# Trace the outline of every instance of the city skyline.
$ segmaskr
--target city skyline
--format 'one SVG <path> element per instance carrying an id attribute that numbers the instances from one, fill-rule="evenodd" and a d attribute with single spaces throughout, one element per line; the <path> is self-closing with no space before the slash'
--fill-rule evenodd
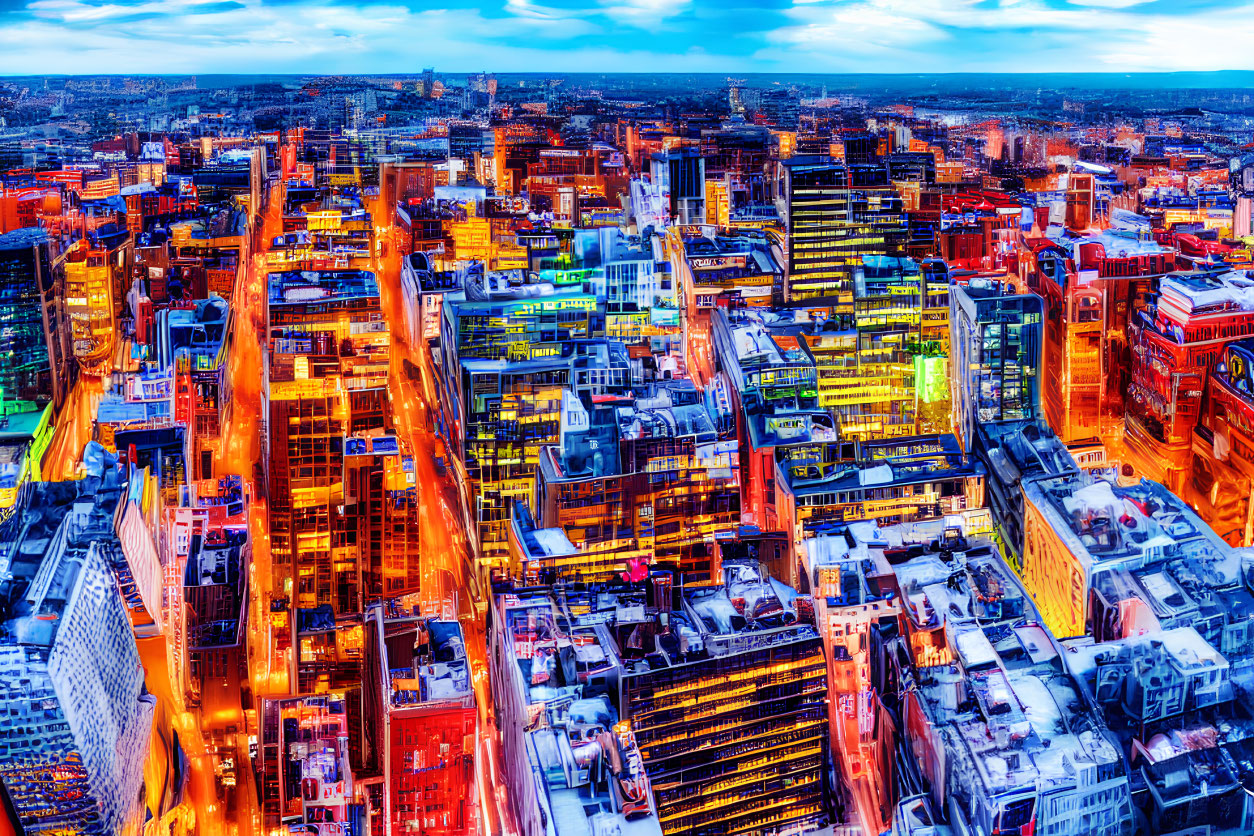
<path id="1" fill-rule="evenodd" d="M 211 71 L 341 74 L 414 72 L 427 65 L 451 72 L 566 72 L 591 68 L 609 72 L 1055 72 L 1059 71 L 1156 72 L 1254 69 L 1254 55 L 1241 47 L 1254 39 L 1254 5 L 1220 0 L 1022 0 L 926 0 L 809 0 L 714 3 L 707 0 L 599 0 L 593 4 L 524 0 L 478 3 L 452 0 L 434 8 L 382 0 L 175 0 L 167 3 L 90 0 L 8 0 L 0 5 L 0 74 L 190 73 Z"/>
<path id="2" fill-rule="evenodd" d="M 8 13 L 10 42 L 68 45 L 60 75 L 0 76 L 0 836 L 1251 836 L 1254 832 L 1254 70 L 1117 73 L 1075 58 L 1054 73 L 907 72 L 915 64 L 1029 63 L 1066 50 L 1116 55 L 1167 17 L 1160 3 L 815 3 L 754 10 L 666 4 L 428 8 L 265 0 L 41 0 Z M 710 61 L 741 60 L 749 70 L 660 72 L 700 37 Z M 1246 38 L 1235 16 L 1210 25 L 1217 63 Z M 811 38 L 849 64 L 844 73 L 778 46 Z M 1173 18 L 1184 44 L 1219 6 L 1194 2 Z M 344 66 L 382 54 L 380 71 L 339 70 L 323 59 L 338 39 Z M 1155 63 L 1193 61 L 1160 38 Z M 507 71 L 529 56 L 570 69 Z M 403 39 L 436 51 L 370 52 Z M 307 74 L 294 73 L 294 50 L 312 43 Z M 278 69 L 246 73 L 252 54 Z"/>

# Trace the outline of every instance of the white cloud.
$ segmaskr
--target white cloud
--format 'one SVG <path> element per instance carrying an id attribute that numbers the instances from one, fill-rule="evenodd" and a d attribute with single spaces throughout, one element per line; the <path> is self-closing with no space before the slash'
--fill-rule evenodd
<path id="1" fill-rule="evenodd" d="M 1131 9 L 1149 0 L 1073 0 L 1065 7 L 1047 5 L 1039 0 L 1002 0 L 994 5 L 977 0 L 794 0 L 788 15 L 796 22 L 766 34 L 769 46 L 756 54 L 756 59 L 777 69 L 804 68 L 815 71 L 992 72 L 1124 71 L 1254 69 L 1254 55 L 1247 46 L 1254 41 L 1254 7 L 1177 14 Z"/>
<path id="2" fill-rule="evenodd" d="M 1068 0 L 1072 5 L 1118 9 L 1128 8 L 1154 1 L 1152 0 Z"/>
<path id="3" fill-rule="evenodd" d="M 1175 71 L 1239 69 L 1254 69 L 1254 51 L 1249 48 L 1254 42 L 1254 4 L 1239 8 L 1210 11 L 1188 16 L 1160 16 L 1148 17 L 1140 23 L 1134 36 L 1122 38 L 1097 51 L 1106 64 L 1130 71 Z"/>
<path id="4" fill-rule="evenodd" d="M 605 14 L 617 22 L 643 28 L 660 25 L 667 19 L 685 11 L 691 6 L 692 0 L 597 0 Z"/>
<path id="5" fill-rule="evenodd" d="M 433 65 L 449 73 L 481 70 L 577 72 L 595 68 L 719 72 L 736 63 L 734 58 L 697 52 L 666 54 L 640 49 L 613 49 L 591 46 L 580 39 L 600 29 L 589 19 L 518 15 L 487 19 L 476 9 L 415 9 L 381 2 L 354 7 L 311 0 L 271 7 L 260 0 L 240 0 L 244 7 L 223 9 L 219 0 L 147 0 L 138 5 L 109 4 L 103 12 L 80 0 L 36 0 L 35 16 L 0 26 L 0 74 L 129 72 L 134 73 L 261 72 L 329 73 L 406 72 Z M 54 52 L 48 44 L 70 44 L 74 48 Z"/>
<path id="6" fill-rule="evenodd" d="M 397 0 L 360 0 L 360 6 L 312 0 L 271 7 L 262 0 L 241 0 L 235 9 L 220 0 L 105 0 L 102 6 L 86 0 L 33 0 L 24 14 L 10 15 L 0 30 L 0 73 L 41 73 L 258 71 L 318 73 L 405 72 L 434 64 L 445 71 L 669 71 L 735 73 L 750 71 L 1104 71 L 1254 69 L 1254 6 L 1166 15 L 1156 5 L 1132 9 L 1132 0 L 1075 0 L 1063 6 L 1028 0 L 798 0 L 784 12 L 789 25 L 763 32 L 749 22 L 733 37 L 680 16 L 715 11 L 722 0 L 600 0 L 571 11 L 561 0 L 505 0 L 496 18 L 482 9 L 411 8 Z M 648 34 L 665 32 L 671 44 L 680 26 L 692 47 L 684 52 L 669 51 Z M 734 47 L 758 38 L 764 46 L 754 55 L 734 55 Z"/>

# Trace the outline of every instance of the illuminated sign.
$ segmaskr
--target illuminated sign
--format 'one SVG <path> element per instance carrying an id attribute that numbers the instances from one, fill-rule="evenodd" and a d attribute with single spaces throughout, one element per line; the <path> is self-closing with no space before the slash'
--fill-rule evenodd
<path id="1" fill-rule="evenodd" d="M 307 213 L 307 228 L 312 231 L 331 231 L 340 229 L 342 224 L 342 213 L 337 210 L 323 210 Z"/>
<path id="2" fill-rule="evenodd" d="M 747 255 L 732 255 L 730 256 L 694 257 L 689 259 L 691 266 L 695 269 L 716 269 L 730 267 L 745 268 L 747 263 Z"/>
<path id="3" fill-rule="evenodd" d="M 380 456 L 387 456 L 398 455 L 400 451 L 398 439 L 391 435 L 381 435 L 379 436 L 367 437 L 349 436 L 344 438 L 343 443 L 344 456 L 349 457 Z"/>

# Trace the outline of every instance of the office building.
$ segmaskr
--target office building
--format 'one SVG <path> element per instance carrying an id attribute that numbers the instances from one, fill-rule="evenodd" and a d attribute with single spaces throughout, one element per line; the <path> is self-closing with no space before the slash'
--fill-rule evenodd
<path id="1" fill-rule="evenodd" d="M 866 255 L 899 256 L 906 242 L 907 230 L 906 218 L 900 197 L 888 190 L 851 188 L 847 167 L 828 159 L 811 157 L 795 157 L 782 162 L 784 174 L 784 218 L 788 233 L 788 269 L 784 297 L 778 301 L 791 306 L 818 305 L 832 308 L 835 315 L 845 321 L 852 318 L 854 297 L 854 270 Z"/>
<path id="2" fill-rule="evenodd" d="M 1246 339 L 1228 343 L 1207 376 L 1199 421 L 1192 434 L 1192 464 L 1188 484 L 1199 515 L 1232 546 L 1247 546 L 1254 544 L 1254 445 L 1254 398 L 1250 375 L 1254 368 L 1254 341 Z"/>
<path id="3" fill-rule="evenodd" d="M 378 650 L 378 671 L 383 695 L 384 783 L 386 790 L 386 831 L 394 836 L 472 836 L 485 831 L 477 809 L 487 799 L 477 799 L 476 755 L 478 748 L 477 713 L 463 634 L 458 622 L 419 617 L 405 610 L 404 602 L 393 600 L 373 609 L 367 622 Z"/>
<path id="4" fill-rule="evenodd" d="M 1147 481 L 1125 487 L 1086 475 L 1066 474 L 1027 483 L 1022 486 L 1025 500 L 1025 542 L 1023 554 L 1023 574 L 1025 585 L 1040 608 L 1043 623 L 1058 637 L 1072 637 L 1086 633 L 1092 619 L 1091 596 L 1094 574 L 1108 565 L 1135 568 L 1178 559 L 1193 559 L 1201 566 L 1219 567 L 1233 563 L 1233 550 L 1206 525 L 1189 506 L 1159 484 Z"/>
<path id="5" fill-rule="evenodd" d="M 275 635 L 291 649 L 296 643 L 294 634 L 306 628 L 310 634 L 299 639 L 299 659 L 291 662 L 293 693 L 307 693 L 337 680 L 337 663 L 354 670 L 359 660 L 347 655 L 326 624 L 336 619 L 360 617 L 368 603 L 416 591 L 419 583 L 417 505 L 414 475 L 394 433 L 387 389 L 390 336 L 379 306 L 378 288 L 373 274 L 360 271 L 303 271 L 270 274 L 268 300 L 269 333 L 264 382 L 271 547 L 276 595 L 271 611 L 288 613 Z"/>
<path id="6" fill-rule="evenodd" d="M 1116 230 L 1107 231 L 1082 237 L 1066 234 L 1027 239 L 1026 256 L 1020 260 L 1021 275 L 1030 289 L 1043 299 L 1045 329 L 1041 368 L 1058 371 L 1042 377 L 1042 401 L 1047 421 L 1066 445 L 1098 442 L 1123 420 L 1132 373 L 1132 353 L 1127 334 L 1154 279 L 1172 268 L 1172 253 L 1150 241 Z"/>
<path id="7" fill-rule="evenodd" d="M 1254 283 L 1243 270 L 1217 273 L 1172 274 L 1160 280 L 1156 304 L 1144 310 L 1131 324 L 1133 365 L 1129 394 L 1129 412 L 1136 427 L 1160 445 L 1175 449 L 1188 444 L 1200 415 L 1203 388 L 1208 371 L 1219 361 L 1226 342 L 1254 335 L 1254 305 L 1245 300 Z"/>
<path id="8" fill-rule="evenodd" d="M 440 340 L 441 404 L 454 451 L 465 463 L 475 499 L 474 511 L 479 552 L 490 567 L 503 567 L 506 561 L 510 505 L 515 497 L 533 504 L 534 476 L 542 445 L 558 442 L 563 391 L 575 385 L 575 360 L 588 355 L 589 345 L 605 335 L 604 299 L 575 286 L 512 283 L 504 276 L 488 275 L 467 284 L 465 299 L 445 299 Z M 606 385 L 623 389 L 630 383 L 624 367 Z"/>
<path id="9" fill-rule="evenodd" d="M 973 449 L 968 452 L 983 464 L 986 477 L 986 497 L 1003 557 L 1017 572 L 1022 572 L 1025 528 L 1024 486 L 1038 479 L 1067 474 L 1078 475 L 1080 471 L 1072 454 L 1042 419 L 1031 421 L 1001 422 L 977 426 Z"/>
<path id="10" fill-rule="evenodd" d="M 876 442 L 863 442 L 853 457 L 846 457 L 840 444 L 795 445 L 776 457 L 776 505 L 781 526 L 798 541 L 850 521 L 873 520 L 882 525 L 927 520 L 984 506 L 984 473 L 981 465 L 964 457 L 953 435 L 914 437 Z"/>
<path id="11" fill-rule="evenodd" d="M 503 758 L 502 772 L 513 809 L 519 811 L 519 827 L 523 836 L 573 836 L 594 832 L 618 832 L 626 836 L 662 836 L 648 775 L 630 725 L 618 713 L 619 699 L 611 677 L 620 667 L 613 638 L 591 618 L 570 614 L 564 596 L 554 596 L 549 589 L 519 589 L 496 599 L 490 652 L 493 692 L 500 720 Z M 584 611 L 584 599 L 573 602 Z"/>
<path id="12" fill-rule="evenodd" d="M 715 357 L 730 381 L 728 398 L 734 409 L 741 457 L 742 519 L 764 531 L 779 530 L 775 483 L 775 449 L 779 447 L 810 442 L 834 442 L 838 439 L 836 422 L 827 411 L 819 407 L 815 362 L 794 334 L 793 317 L 759 309 L 719 310 L 713 311 L 711 334 Z"/>
<path id="13" fill-rule="evenodd" d="M 862 256 L 852 270 L 854 294 L 851 319 L 818 319 L 813 328 L 800 331 L 800 340 L 812 356 L 816 368 L 819 405 L 833 414 L 842 440 L 895 438 L 925 432 L 948 432 L 950 423 L 948 387 L 944 386 L 950 342 L 948 280 L 935 261 L 921 265 L 906 257 Z"/>
<path id="14" fill-rule="evenodd" d="M 976 448 L 978 428 L 1009 421 L 1028 421 L 1041 417 L 1040 396 L 1040 361 L 1044 323 L 1042 300 L 1034 294 L 1015 294 L 995 279 L 985 280 L 973 277 L 965 283 L 952 286 L 949 293 L 951 333 L 950 350 L 953 423 L 960 442 L 967 451 Z"/>
<path id="15" fill-rule="evenodd" d="M 659 398 L 641 398 L 633 404 L 614 403 L 612 409 L 588 409 L 566 394 L 566 418 L 561 446 L 542 446 L 537 473 L 536 524 L 546 531 L 532 536 L 551 537 L 547 530 L 554 529 L 577 550 L 574 554 L 546 556 L 533 553 L 524 557 L 537 565 L 527 575 L 543 570 L 561 578 L 606 581 L 623 571 L 628 561 L 641 560 L 671 568 L 689 583 L 712 582 L 719 576 L 717 541 L 733 531 L 740 520 L 739 448 L 734 438 L 721 438 L 705 403 L 677 403 L 670 389 L 662 389 Z M 587 430 L 572 430 L 571 425 L 586 425 Z"/>
<path id="16" fill-rule="evenodd" d="M 697 148 L 675 148 L 663 153 L 654 154 L 651 159 L 651 182 L 661 187 L 664 193 L 669 196 L 669 216 L 676 224 L 704 224 L 706 217 L 706 184 L 705 159 Z"/>
<path id="17" fill-rule="evenodd" d="M 144 821 L 140 798 L 154 706 L 144 687 L 144 672 L 118 578 L 96 538 L 112 528 L 112 508 L 91 501 L 100 477 L 92 476 L 83 482 L 31 483 L 4 527 L 5 552 L 3 577 L 4 619 L 0 626 L 0 729 L 0 777 L 8 803 L 2 816 L 15 815 L 15 831 L 34 834 L 71 832 L 103 836 L 137 830 Z"/>
<path id="18" fill-rule="evenodd" d="M 186 609 L 183 624 L 188 661 L 188 691 L 192 705 L 199 705 L 207 683 L 237 680 L 246 662 L 246 639 L 248 582 L 251 547 L 249 536 L 248 496 L 242 479 L 237 475 L 197 483 L 194 498 L 188 506 L 173 509 L 171 513 L 172 529 L 178 533 L 169 559 L 176 566 L 185 561 L 183 600 Z"/>
<path id="19" fill-rule="evenodd" d="M 764 574 L 757 561 L 725 561 L 719 585 L 680 591 L 672 587 L 670 573 L 656 573 L 635 588 L 616 592 L 557 588 L 534 601 L 519 592 L 498 597 L 498 610 L 515 653 L 495 649 L 493 662 L 505 666 L 493 676 L 513 675 L 529 655 L 533 701 L 539 685 L 581 682 L 586 699 L 569 705 L 574 721 L 594 710 L 604 716 L 599 725 L 615 731 L 599 745 L 615 744 L 622 767 L 615 766 L 614 805 L 601 802 L 600 811 L 636 818 L 643 832 L 719 834 L 805 832 L 823 827 L 831 820 L 826 764 L 827 741 L 826 676 L 821 641 L 812 623 L 810 600 Z M 538 771 L 541 765 L 522 761 L 524 729 L 518 729 L 510 774 Z M 505 729 L 522 724 L 527 703 L 521 693 Z M 570 779 L 547 782 L 549 805 Z M 586 649 L 567 660 L 562 639 Z M 603 695 L 601 705 L 587 701 L 589 692 Z M 548 748 L 535 743 L 534 749 L 543 759 Z M 597 808 L 584 802 L 584 814 Z"/>
<path id="20" fill-rule="evenodd" d="M 1123 757 L 1099 715 L 1090 708 L 1078 683 L 1066 670 L 1063 652 L 1046 629 L 1035 623 L 1021 621 L 989 628 L 974 621 L 946 628 L 955 657 L 948 663 L 929 666 L 921 662 L 906 690 L 904 713 L 905 736 L 922 772 L 935 809 L 960 809 L 973 831 L 993 834 L 1035 833 L 1056 836 L 1101 836 L 1132 833 L 1131 785 Z"/>

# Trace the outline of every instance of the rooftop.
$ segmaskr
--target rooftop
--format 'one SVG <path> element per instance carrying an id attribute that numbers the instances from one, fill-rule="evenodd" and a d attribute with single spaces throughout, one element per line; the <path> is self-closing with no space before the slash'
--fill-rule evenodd
<path id="1" fill-rule="evenodd" d="M 944 749 L 943 754 L 916 752 L 919 757 L 942 757 L 950 774 L 946 784 L 986 805 L 1004 805 L 1016 797 L 1037 797 L 1053 792 L 1095 792 L 1101 783 L 1127 780 L 1122 756 L 1098 715 L 1091 710 L 1077 681 L 1065 671 L 1058 646 L 1045 628 L 1027 621 L 989 625 L 965 623 L 947 629 L 954 660 L 946 664 L 918 668 L 915 681 L 908 688 L 908 697 L 931 730 L 930 744 Z M 1126 811 L 1128 784 L 1108 784 L 1099 803 L 1117 816 Z"/>
<path id="2" fill-rule="evenodd" d="M 1220 273 L 1206 272 L 1174 273 L 1162 278 L 1156 319 L 1161 328 L 1163 319 L 1169 324 L 1184 325 L 1191 316 L 1219 313 L 1254 312 L 1254 271 L 1234 270 Z"/>
<path id="3" fill-rule="evenodd" d="M 1066 474 L 1024 484 L 1024 497 L 1039 509 L 1077 560 L 1091 571 L 1102 566 L 1119 565 L 1134 568 L 1172 559 L 1194 559 L 1199 566 L 1232 584 L 1240 577 L 1240 556 L 1220 538 L 1181 500 L 1160 484 L 1144 480 L 1135 485 L 1122 487 L 1089 475 Z"/>
<path id="4" fill-rule="evenodd" d="M 1078 235 L 1063 228 L 1054 226 L 1046 229 L 1046 236 L 1068 252 L 1073 252 L 1078 245 L 1090 243 L 1100 244 L 1104 249 L 1107 258 L 1122 258 L 1140 256 L 1169 254 L 1173 251 L 1164 247 L 1151 238 L 1140 237 L 1136 233 L 1115 229 L 1109 229 Z"/>
<path id="5" fill-rule="evenodd" d="M 468 707 L 473 705 L 474 697 L 462 630 L 459 622 L 430 618 L 403 617 L 386 619 L 382 623 L 384 652 L 382 661 L 387 675 L 389 701 L 393 709 L 424 705 L 447 705 L 451 703 Z"/>
<path id="6" fill-rule="evenodd" d="M 870 520 L 850 523 L 834 534 L 825 534 L 803 540 L 800 553 L 817 595 L 825 594 L 827 607 L 857 606 L 875 601 L 901 599 L 907 616 L 917 629 L 926 630 L 967 623 L 987 624 L 1036 620 L 1035 606 L 999 556 L 994 542 L 984 534 L 966 535 L 958 517 L 880 527 Z"/>
<path id="7" fill-rule="evenodd" d="M 1042 420 L 985 423 L 980 424 L 978 429 L 990 466 L 1003 485 L 1017 485 L 1020 480 L 1029 477 L 1070 473 L 1077 469 L 1071 453 Z"/>
<path id="8" fill-rule="evenodd" d="M 0 252 L 14 250 L 28 249 L 48 241 L 49 237 L 46 231 L 38 227 L 23 227 L 0 235 Z"/>
<path id="9" fill-rule="evenodd" d="M 375 275 L 369 271 L 355 270 L 300 270 L 269 273 L 268 286 L 268 301 L 271 306 L 291 304 L 303 304 L 322 301 L 341 301 L 359 298 L 377 298 L 380 293 Z"/>
<path id="10" fill-rule="evenodd" d="M 607 677 L 615 668 L 615 651 L 606 632 L 590 622 L 574 618 L 550 592 L 538 591 L 505 595 L 499 601 L 504 639 L 518 666 L 508 678 L 521 689 L 528 715 L 543 718 L 526 730 L 526 753 L 537 792 L 536 799 L 555 836 L 586 836 L 591 833 L 617 832 L 625 836 L 660 836 L 661 831 L 643 761 L 629 725 L 620 723 L 617 710 L 610 697 Z M 570 769 L 576 763 L 615 763 L 614 769 Z"/>

